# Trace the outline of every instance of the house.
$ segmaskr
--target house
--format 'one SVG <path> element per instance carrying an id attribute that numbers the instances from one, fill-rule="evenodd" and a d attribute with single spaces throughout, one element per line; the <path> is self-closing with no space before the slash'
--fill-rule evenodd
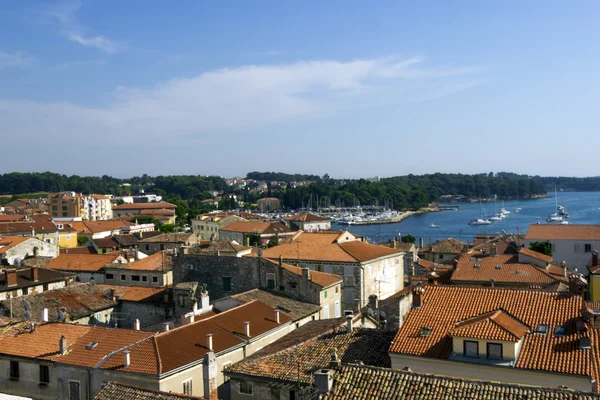
<path id="1" fill-rule="evenodd" d="M 520 249 L 519 254 L 510 254 L 498 255 L 493 245 L 491 251 L 483 253 L 477 250 L 472 250 L 459 256 L 455 263 L 450 280 L 451 284 L 467 286 L 475 285 L 480 286 L 524 288 L 522 289 L 547 287 L 562 282 L 568 284 L 567 270 L 558 266 L 551 265 L 552 257 L 524 248 Z"/>
<path id="2" fill-rule="evenodd" d="M 198 235 L 200 240 L 220 240 L 219 232 L 220 228 L 224 227 L 234 222 L 243 221 L 254 221 L 263 222 L 267 221 L 265 218 L 259 215 L 245 212 L 218 212 L 214 213 L 198 214 L 191 222 L 192 226 L 191 227 L 193 232 Z"/>
<path id="3" fill-rule="evenodd" d="M 83 282 L 88 282 L 93 281 L 96 283 L 104 283 L 105 277 L 104 267 L 110 264 L 121 262 L 122 263 L 127 263 L 128 259 L 118 252 L 103 254 L 61 254 L 46 264 L 45 268 L 64 272 L 75 276 L 76 280 Z"/>
<path id="4" fill-rule="evenodd" d="M 470 245 L 467 243 L 453 238 L 449 238 L 444 240 L 439 241 L 421 247 L 419 251 L 419 257 L 437 263 L 451 263 L 456 257 L 460 253 L 469 249 Z"/>
<path id="5" fill-rule="evenodd" d="M 50 215 L 54 218 L 60 217 L 65 218 L 81 218 L 83 205 L 81 196 L 74 192 L 61 192 L 48 197 L 49 209 Z"/>
<path id="6" fill-rule="evenodd" d="M 258 198 L 257 204 L 258 208 L 261 212 L 268 211 L 279 210 L 281 207 L 280 200 L 274 197 L 267 197 L 259 199 Z"/>
<path id="7" fill-rule="evenodd" d="M 450 378 L 438 375 L 422 374 L 410 371 L 376 367 L 367 365 L 348 364 L 334 365 L 314 372 L 314 389 L 318 395 L 318 400 L 349 400 L 373 398 L 398 399 L 424 399 L 435 400 L 458 399 L 483 399 L 494 400 L 517 399 L 560 400 L 570 400 L 579 399 L 584 400 L 600 399 L 600 394 L 563 389 L 535 387 L 527 385 L 504 384 L 504 383 L 456 378 Z"/>
<path id="8" fill-rule="evenodd" d="M 498 382 L 549 387 L 564 386 L 574 390 L 591 391 L 595 388 L 595 374 L 591 344 L 595 342 L 596 329 L 592 329 L 584 312 L 585 304 L 580 292 L 552 292 L 518 289 L 425 285 L 413 287 L 407 297 L 412 296 L 411 307 L 404 310 L 406 314 L 390 348 L 392 368 L 399 369 L 409 368 L 414 372 L 478 380 L 493 379 Z M 571 278 L 575 284 L 581 274 L 571 274 Z"/>
<path id="9" fill-rule="evenodd" d="M 30 267 L 32 268 L 20 268 L 3 268 L 0 272 L 0 300 L 19 297 L 24 295 L 43 292 L 64 287 L 68 278 L 66 274 L 56 271 L 49 270 L 44 268 Z"/>
<path id="10" fill-rule="evenodd" d="M 177 206 L 171 203 L 166 202 L 162 201 L 157 202 L 135 203 L 126 203 L 112 207 L 114 217 L 130 216 L 134 216 L 139 214 L 143 211 L 148 210 L 164 210 L 162 209 L 170 210 L 174 212 L 176 210 Z"/>
<path id="11" fill-rule="evenodd" d="M 323 230 L 331 230 L 331 220 L 327 218 L 317 215 L 310 213 L 304 213 L 302 214 L 296 214 L 289 218 L 290 223 L 294 225 L 296 229 L 302 230 L 306 232 L 317 232 Z"/>
<path id="12" fill-rule="evenodd" d="M 4 266 L 11 265 L 20 265 L 23 260 L 30 257 L 56 257 L 60 254 L 57 245 L 43 241 L 35 237 L 11 236 L 0 236 L 0 265 Z"/>
<path id="13" fill-rule="evenodd" d="M 139 240 L 139 250 L 146 254 L 150 255 L 167 250 L 174 252 L 184 248 L 195 246 L 198 242 L 197 235 L 190 233 L 178 232 L 180 233 L 164 233 L 154 236 L 146 236 Z"/>
<path id="14" fill-rule="evenodd" d="M 356 310 L 355 301 L 357 298 L 362 308 L 366 304 L 370 295 L 376 295 L 379 299 L 383 299 L 402 289 L 404 282 L 403 252 L 388 247 L 373 245 L 359 240 L 353 235 L 346 231 L 324 231 L 313 233 L 306 233 L 299 230 L 290 241 L 263 251 L 263 257 L 275 259 L 279 257 L 286 263 L 313 270 L 341 275 L 344 279 L 343 288 L 343 297 L 344 309 Z"/>
<path id="15" fill-rule="evenodd" d="M 116 251 L 121 248 L 120 243 L 112 236 L 109 237 L 101 238 L 91 240 L 91 248 L 92 246 L 97 254 L 104 254 Z"/>
<path id="16" fill-rule="evenodd" d="M 141 211 L 137 216 L 146 216 L 150 215 L 161 224 L 175 224 L 176 217 L 174 209 L 166 209 L 146 209 Z M 136 217 L 131 217 L 134 218 Z"/>
<path id="17" fill-rule="evenodd" d="M 0 223 L 0 237 L 11 236 L 22 236 L 35 237 L 48 243 L 57 244 L 59 243 L 59 234 L 57 226 L 49 219 L 47 215 L 40 215 L 27 222 L 13 222 L 15 223 L 8 222 Z"/>
<path id="18" fill-rule="evenodd" d="M 136 260 L 132 262 L 114 262 L 104 265 L 104 283 L 112 285 L 156 287 L 163 287 L 173 284 L 172 263 L 172 257 L 164 251 L 153 254 L 145 258 Z"/>
<path id="19" fill-rule="evenodd" d="M 228 240 L 249 246 L 254 245 L 266 246 L 270 242 L 274 240 L 278 243 L 284 242 L 293 236 L 294 232 L 284 224 L 280 222 L 263 222 L 239 221 L 220 228 L 218 237 L 222 240 Z"/>
<path id="20" fill-rule="evenodd" d="M 134 226 L 135 224 L 130 222 L 118 220 L 108 220 L 106 221 L 79 221 L 65 222 L 65 224 L 75 229 L 78 235 L 85 236 L 91 240 L 104 238 L 125 233 L 125 228 Z"/>
<path id="21" fill-rule="evenodd" d="M 115 382 L 108 382 L 102 386 L 101 390 L 97 393 L 93 400 L 187 400 L 196 399 L 201 400 L 205 398 L 199 397 L 187 395 L 182 395 L 169 392 L 164 392 L 130 385 L 126 385 Z"/>
<path id="22" fill-rule="evenodd" d="M 552 256 L 558 263 L 565 261 L 568 267 L 571 269 L 587 275 L 587 270 L 586 266 L 591 263 L 593 250 L 600 249 L 600 225 L 570 225 L 534 224 L 529 226 L 525 239 L 525 247 L 529 248 L 532 242 L 549 241 L 552 246 Z"/>
<path id="23" fill-rule="evenodd" d="M 82 208 L 82 218 L 85 220 L 95 221 L 100 220 L 109 220 L 113 218 L 111 199 L 107 196 L 103 195 L 89 195 L 85 196 L 81 196 Z"/>
<path id="24" fill-rule="evenodd" d="M 7 299 L 0 301 L 0 308 L 4 315 L 39 322 L 67 322 L 85 325 L 114 325 L 116 321 L 114 311 L 117 304 L 116 300 L 106 295 L 105 291 L 95 285 L 87 283 L 68 286 L 32 294 L 24 295 L 13 301 Z"/>
<path id="25" fill-rule="evenodd" d="M 241 257 L 252 253 L 252 247 L 242 246 L 234 241 L 218 240 L 201 243 L 196 247 L 187 250 L 188 254 L 213 255 L 219 255 Z"/>
<path id="26" fill-rule="evenodd" d="M 420 258 L 408 269 L 410 270 L 409 275 L 405 280 L 411 285 L 418 283 L 429 282 L 434 282 L 437 284 L 450 284 L 452 274 L 454 267 L 449 265 L 436 263 Z"/>
<path id="27" fill-rule="evenodd" d="M 279 400 L 297 398 L 304 398 L 301 394 L 311 387 L 313 382 L 313 371 L 329 367 L 334 363 L 351 362 L 389 368 L 391 364 L 388 351 L 395 332 L 391 331 L 355 328 L 351 317 L 330 321 L 318 321 L 310 322 L 251 356 L 227 368 L 224 372 L 229 379 L 230 399 L 234 400 L 243 399 Z M 368 393 L 369 398 L 373 397 Z"/>
<path id="28" fill-rule="evenodd" d="M 341 292 L 342 276 L 302 268 L 274 260 L 255 257 L 242 257 L 180 254 L 176 259 L 173 271 L 173 278 L 176 285 L 182 282 L 199 282 L 206 285 L 208 292 L 215 298 L 227 297 L 259 288 L 263 288 L 292 297 L 301 301 L 321 306 L 321 318 L 333 318 L 342 315 Z"/>
<path id="29" fill-rule="evenodd" d="M 101 389 L 105 383 L 115 381 L 152 390 L 216 398 L 218 388 L 225 383 L 222 371 L 225 366 L 243 359 L 295 329 L 289 316 L 257 301 L 252 301 L 195 321 L 191 317 L 183 326 L 172 329 L 167 325 L 162 333 L 58 323 L 44 323 L 31 326 L 29 330 L 0 339 L 0 380 L 3 384 L 3 393 L 47 399 L 93 398 Z"/>
<path id="30" fill-rule="evenodd" d="M 130 234 L 116 235 L 112 237 L 119 245 L 119 249 L 130 249 L 136 246 L 140 247 L 140 242 L 145 238 L 157 236 L 162 234 L 162 232 L 153 230 L 148 232 L 138 232 Z"/>

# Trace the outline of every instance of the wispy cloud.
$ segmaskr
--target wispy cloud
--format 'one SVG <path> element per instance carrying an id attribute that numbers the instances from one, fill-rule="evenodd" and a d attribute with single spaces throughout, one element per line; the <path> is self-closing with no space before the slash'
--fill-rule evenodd
<path id="1" fill-rule="evenodd" d="M 201 140 L 211 137 L 217 132 L 227 132 L 231 140 L 243 138 L 249 129 L 290 124 L 313 120 L 334 115 L 345 115 L 357 109 L 385 104 L 403 104 L 447 96 L 481 82 L 480 70 L 476 68 L 444 68 L 426 67 L 422 58 L 401 59 L 390 57 L 343 62 L 327 60 L 302 62 L 280 65 L 254 65 L 214 70 L 191 77 L 173 79 L 149 88 L 118 88 L 112 101 L 105 107 L 90 107 L 69 103 L 51 103 L 0 101 L 0 118 L 5 128 L 24 140 L 51 136 L 69 146 L 81 146 L 80 136 L 84 131 L 87 137 L 100 137 L 104 140 L 130 144 L 164 139 L 166 133 L 172 138 L 184 141 Z"/>
<path id="2" fill-rule="evenodd" d="M 77 19 L 77 14 L 83 4 L 80 0 L 60 3 L 48 9 L 45 14 L 51 19 L 57 22 L 60 28 L 60 32 L 69 40 L 83 46 L 96 48 L 106 53 L 111 54 L 121 51 L 127 48 L 127 42 L 109 39 L 102 35 L 90 35 L 85 32 L 87 29 L 80 24 Z"/>
<path id="3" fill-rule="evenodd" d="M 0 69 L 9 68 L 21 68 L 29 66 L 33 62 L 33 58 L 23 53 L 17 52 L 19 53 L 11 53 L 5 52 L 0 50 Z"/>

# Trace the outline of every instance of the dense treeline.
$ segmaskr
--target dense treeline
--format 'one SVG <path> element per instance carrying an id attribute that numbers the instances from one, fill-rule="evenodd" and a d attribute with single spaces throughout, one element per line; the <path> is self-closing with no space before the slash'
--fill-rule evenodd
<path id="1" fill-rule="evenodd" d="M 535 178 L 545 184 L 548 191 L 553 191 L 555 185 L 558 190 L 577 191 L 600 191 L 600 177 L 587 177 L 583 178 L 565 177 L 540 177 L 536 176 Z"/>
<path id="2" fill-rule="evenodd" d="M 252 179 L 260 181 L 282 181 L 286 182 L 299 181 L 317 181 L 321 179 L 318 175 L 293 174 L 289 174 L 280 172 L 262 172 L 254 171 L 247 174 L 247 179 Z"/>
<path id="3" fill-rule="evenodd" d="M 463 195 L 469 197 L 479 197 L 486 198 L 496 195 L 500 198 L 526 198 L 547 193 L 544 184 L 537 180 L 524 177 L 508 178 L 491 174 L 465 175 L 460 174 L 433 174 L 417 176 L 412 175 L 381 179 L 380 183 L 363 180 L 356 180 L 341 182 L 332 180 L 316 182 L 308 187 L 301 187 L 293 188 L 288 185 L 285 191 L 274 191 L 274 195 L 280 197 L 286 207 L 297 208 L 311 204 L 313 208 L 317 206 L 317 201 L 320 206 L 332 205 L 341 206 L 366 205 L 377 204 L 382 205 L 386 203 L 396 209 L 404 209 L 425 207 L 430 203 L 438 200 L 441 195 Z"/>

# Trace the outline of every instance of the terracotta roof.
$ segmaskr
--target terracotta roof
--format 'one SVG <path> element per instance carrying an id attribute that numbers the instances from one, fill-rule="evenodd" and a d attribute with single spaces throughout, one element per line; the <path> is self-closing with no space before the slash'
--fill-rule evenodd
<path id="1" fill-rule="evenodd" d="M 101 270 L 108 264 L 114 263 L 121 257 L 120 253 L 97 254 L 62 254 L 55 258 L 46 265 L 46 268 L 50 269 L 59 270 L 70 272 L 91 271 L 96 272 Z"/>
<path id="2" fill-rule="evenodd" d="M 4 237 L 0 237 L 0 254 L 4 253 L 7 251 L 28 240 L 33 239 L 32 237 L 14 236 L 2 236 Z"/>
<path id="3" fill-rule="evenodd" d="M 144 236 L 141 238 L 140 243 L 184 243 L 189 241 L 194 235 L 194 233 L 186 233 L 181 232 L 177 233 L 162 233 L 158 235 L 148 237 Z"/>
<path id="4" fill-rule="evenodd" d="M 518 342 L 531 329 L 501 309 L 494 311 L 488 312 L 475 317 L 471 318 L 455 323 L 455 328 L 448 333 L 452 336 L 466 337 L 471 338 Z"/>
<path id="5" fill-rule="evenodd" d="M 281 293 L 272 292 L 265 289 L 254 289 L 249 291 L 231 296 L 233 298 L 243 302 L 248 302 L 253 300 L 257 300 L 275 309 L 278 309 L 290 316 L 294 322 L 318 312 L 319 312 L 321 308 L 320 306 L 300 301 L 287 296 Z"/>
<path id="6" fill-rule="evenodd" d="M 535 330 L 538 324 L 548 324 L 548 334 L 544 335 L 532 333 L 525 336 L 519 357 L 515 365 L 516 368 L 540 370 L 579 375 L 591 376 L 590 349 L 579 349 L 578 340 L 586 335 L 575 330 L 575 322 L 579 320 L 584 303 L 581 297 L 574 294 L 512 289 L 496 289 L 476 287 L 434 286 L 425 285 L 422 297 L 422 307 L 409 312 L 395 338 L 390 351 L 396 353 L 439 358 L 448 358 L 452 351 L 452 340 L 450 333 L 455 327 L 455 323 L 495 310 L 502 309 L 526 325 Z M 565 326 L 567 331 L 565 336 L 556 336 L 552 334 L 556 326 Z M 422 327 L 427 327 L 431 329 L 429 336 L 423 337 L 419 334 Z"/>
<path id="7" fill-rule="evenodd" d="M 244 221 L 236 221 L 226 226 L 221 228 L 221 231 L 234 232 L 247 233 L 270 234 L 279 234 L 288 233 L 292 232 L 287 226 L 280 222 L 266 222 Z"/>
<path id="8" fill-rule="evenodd" d="M 309 270 L 309 279 L 314 283 L 322 287 L 327 287 L 340 282 L 344 279 L 339 275 L 321 272 L 319 271 Z M 302 268 L 291 265 L 282 262 L 282 267 L 288 271 L 298 276 L 302 276 Z M 279 261 L 271 260 L 274 263 Z"/>
<path id="9" fill-rule="evenodd" d="M 516 284 L 543 285 L 553 284 L 557 281 L 566 281 L 561 268 L 556 266 L 550 266 L 547 270 L 528 263 L 519 263 L 517 255 L 480 256 L 478 255 L 464 254 L 459 257 L 457 269 L 452 274 L 451 279 L 451 283 L 472 282 L 489 283 L 491 279 L 500 284 Z"/>
<path id="10" fill-rule="evenodd" d="M 115 268 L 139 271 L 162 271 L 166 272 L 172 270 L 172 258 L 166 251 L 162 251 L 130 263 L 113 263 L 109 265 L 106 265 L 106 268 Z"/>
<path id="11" fill-rule="evenodd" d="M 296 214 L 293 218 L 292 220 L 302 222 L 313 222 L 326 221 L 330 221 L 329 219 L 321 216 L 310 213 L 305 213 L 303 214 Z"/>
<path id="12" fill-rule="evenodd" d="M 390 367 L 391 363 L 388 350 L 394 335 L 393 331 L 362 329 L 355 329 L 349 335 L 344 327 L 332 333 L 325 333 L 318 337 L 295 343 L 291 343 L 289 339 L 285 337 L 279 340 L 284 341 L 288 346 L 282 350 L 277 341 L 249 357 L 235 364 L 226 370 L 226 374 L 238 374 L 281 381 L 309 383 L 313 382 L 312 372 L 320 368 L 328 367 L 334 349 L 342 362 L 362 362 L 368 365 L 384 367 Z M 307 324 L 291 334 L 298 334 Z"/>
<path id="13" fill-rule="evenodd" d="M 149 209 L 141 210 L 139 214 L 140 215 L 155 215 L 170 216 L 174 216 L 175 212 L 172 210 L 161 208 L 163 209 Z"/>
<path id="14" fill-rule="evenodd" d="M 16 214 L 8 215 L 0 214 L 0 222 L 17 222 L 25 220 L 28 216 L 24 214 Z"/>
<path id="15" fill-rule="evenodd" d="M 188 254 L 195 254 L 214 255 L 218 254 L 223 255 L 238 255 L 238 253 L 247 251 L 252 249 L 250 247 L 244 246 L 230 241 L 224 240 L 212 241 L 214 242 L 206 241 L 201 243 L 199 247 L 188 249 Z"/>
<path id="16" fill-rule="evenodd" d="M 520 248 L 519 253 L 538 260 L 548 263 L 552 262 L 553 257 L 542 253 L 525 248 Z"/>
<path id="17" fill-rule="evenodd" d="M 312 233 L 301 232 L 294 237 L 293 242 L 283 243 L 263 251 L 263 257 L 276 259 L 280 256 L 285 260 L 323 261 L 355 263 L 368 261 L 377 258 L 397 254 L 401 254 L 400 250 L 395 250 L 387 247 L 374 245 L 356 240 L 350 233 L 335 231 L 325 231 Z M 349 241 L 344 241 L 345 236 L 349 236 Z"/>
<path id="18" fill-rule="evenodd" d="M 104 284 L 98 284 L 96 285 L 99 289 L 103 290 L 106 295 L 108 295 L 110 290 L 114 290 L 115 295 L 119 301 L 150 302 L 162 302 L 166 289 L 165 287 L 155 287 L 133 286 L 108 285 Z"/>
<path id="19" fill-rule="evenodd" d="M 80 247 L 68 248 L 61 248 L 60 250 L 60 254 L 97 254 L 96 250 L 93 247 L 89 246 L 78 246 Z"/>
<path id="20" fill-rule="evenodd" d="M 455 399 L 476 399 L 499 400 L 509 399 L 564 400 L 590 400 L 600 398 L 598 394 L 568 390 L 544 388 L 530 386 L 482 381 L 468 380 L 432 375 L 428 375 L 391 369 L 354 365 L 345 365 L 334 369 L 333 384 L 331 391 L 318 397 L 319 400 L 355 400 L 388 399 L 438 400 Z"/>
<path id="21" fill-rule="evenodd" d="M 200 399 L 203 397 L 198 397 L 168 392 L 156 391 L 144 388 L 113 382 L 107 382 L 96 395 L 92 400 L 165 400 Z"/>
<path id="22" fill-rule="evenodd" d="M 32 320 L 38 321 L 42 321 L 42 309 L 47 307 L 49 321 L 59 321 L 58 312 L 61 311 L 66 313 L 69 319 L 73 320 L 89 316 L 98 311 L 110 308 L 116 306 L 117 302 L 106 296 L 105 291 L 95 285 L 89 284 L 80 284 L 53 290 L 50 290 L 39 293 L 21 296 L 18 301 L 12 301 L 12 308 L 13 316 L 20 318 L 25 318 L 25 310 L 23 301 L 27 301 L 29 308 L 29 313 Z M 1 300 L 0 305 L 5 310 L 11 309 L 11 300 Z"/>
<path id="23" fill-rule="evenodd" d="M 120 248 L 120 244 L 112 237 L 105 237 L 107 238 L 94 239 L 92 240 L 96 247 L 101 248 L 113 248 L 118 249 Z"/>
<path id="24" fill-rule="evenodd" d="M 175 209 L 178 207 L 171 203 L 162 201 L 161 202 L 141 203 L 126 203 L 113 207 L 113 210 L 134 210 L 155 209 Z"/>
<path id="25" fill-rule="evenodd" d="M 132 226 L 136 224 L 121 220 L 106 220 L 104 221 L 77 221 L 66 223 L 65 222 L 65 226 L 71 225 L 78 233 L 89 234 L 112 231 L 120 231 L 123 227 L 128 226 Z"/>
<path id="26" fill-rule="evenodd" d="M 31 235 L 31 231 L 40 232 L 55 232 L 58 230 L 56 226 L 52 221 L 48 220 L 42 220 L 40 221 L 16 222 L 4 222 L 0 223 L 0 236 L 7 234 L 22 234 Z"/>
<path id="27" fill-rule="evenodd" d="M 57 271 L 36 267 L 30 267 L 28 268 L 22 268 L 15 270 L 17 275 L 17 285 L 9 287 L 3 282 L 0 286 L 0 291 L 15 290 L 19 288 L 36 285 L 40 285 L 46 283 L 63 281 L 67 276 L 67 274 Z M 38 275 L 36 280 L 33 279 L 33 272 L 36 271 Z"/>
<path id="28" fill-rule="evenodd" d="M 470 246 L 469 243 L 465 242 L 452 238 L 448 238 L 431 244 L 425 245 L 422 251 L 424 252 L 447 253 L 457 254 L 462 252 L 465 248 Z"/>
<path id="29" fill-rule="evenodd" d="M 475 238 L 471 251 L 478 250 L 489 254 L 492 246 L 496 247 L 496 254 L 500 255 L 509 254 L 517 254 L 519 250 L 522 246 L 519 244 L 523 242 L 524 236 L 505 234 L 504 234 L 493 237 L 479 237 Z"/>
<path id="30" fill-rule="evenodd" d="M 577 225 L 573 224 L 565 225 L 559 224 L 555 225 L 551 224 L 533 224 L 530 225 L 525 238 L 529 240 L 589 240 L 596 241 L 600 240 L 600 225 Z"/>

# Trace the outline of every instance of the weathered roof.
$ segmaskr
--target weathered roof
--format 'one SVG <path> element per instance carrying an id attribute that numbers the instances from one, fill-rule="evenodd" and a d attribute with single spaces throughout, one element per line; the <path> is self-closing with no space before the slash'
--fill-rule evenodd
<path id="1" fill-rule="evenodd" d="M 172 256 L 165 251 L 162 251 L 130 263 L 122 262 L 124 263 L 113 263 L 109 265 L 106 265 L 106 268 L 114 268 L 138 271 L 162 271 L 166 272 L 172 270 Z"/>
<path id="2" fill-rule="evenodd" d="M 319 271 L 309 270 L 309 280 L 314 283 L 324 288 L 335 284 L 343 281 L 343 278 L 339 275 L 322 272 Z M 298 276 L 302 277 L 302 268 L 291 265 L 282 262 L 282 268 Z M 274 259 L 269 261 L 276 262 Z"/>
<path id="3" fill-rule="evenodd" d="M 431 244 L 425 245 L 422 251 L 426 252 L 443 253 L 449 253 L 456 254 L 460 253 L 469 247 L 469 243 L 465 242 L 453 238 L 449 238 L 444 240 L 438 241 Z"/>
<path id="4" fill-rule="evenodd" d="M 520 354 L 514 367 L 519 368 L 591 376 L 590 349 L 579 349 L 578 341 L 587 334 L 577 331 L 576 324 L 580 317 L 584 302 L 581 296 L 569 293 L 560 293 L 531 290 L 505 289 L 498 289 L 475 287 L 438 286 L 425 285 L 422 297 L 422 308 L 412 308 L 399 330 L 390 349 L 393 353 L 440 358 L 448 358 L 452 351 L 452 340 L 450 333 L 458 322 L 500 309 L 513 316 L 525 325 L 535 329 L 539 323 L 548 325 L 548 335 L 533 334 L 525 335 Z M 552 334 L 556 326 L 566 326 L 566 336 L 556 336 Z M 431 329 L 429 336 L 423 337 L 419 333 L 423 326 Z"/>
<path id="5" fill-rule="evenodd" d="M 304 213 L 300 214 L 296 214 L 293 218 L 292 221 L 305 222 L 315 222 L 330 221 L 330 219 L 317 215 L 310 213 Z"/>
<path id="6" fill-rule="evenodd" d="M 524 248 L 519 249 L 519 253 L 532 258 L 548 263 L 552 262 L 553 257 L 530 249 Z"/>
<path id="7" fill-rule="evenodd" d="M 284 224 L 280 222 L 267 222 L 245 221 L 237 221 L 219 229 L 222 231 L 233 232 L 247 233 L 268 234 L 281 234 L 293 232 Z"/>
<path id="8" fill-rule="evenodd" d="M 300 301 L 292 298 L 281 293 L 272 292 L 265 289 L 254 289 L 249 291 L 231 296 L 233 298 L 243 302 L 248 302 L 253 300 L 257 300 L 276 309 L 278 309 L 287 314 L 291 317 L 293 321 L 297 321 L 303 318 L 319 312 L 321 308 L 320 306 Z"/>
<path id="9" fill-rule="evenodd" d="M 101 248 L 110 248 L 119 249 L 120 245 L 113 237 L 105 237 L 107 238 L 94 239 L 92 240 L 96 247 Z"/>
<path id="10" fill-rule="evenodd" d="M 159 302 L 163 301 L 166 288 L 164 287 L 155 287 L 133 286 L 110 285 L 104 284 L 97 284 L 96 286 L 102 290 L 107 296 L 111 293 L 110 291 L 112 288 L 114 294 L 119 301 L 149 302 Z"/>
<path id="11" fill-rule="evenodd" d="M 318 337 L 302 341 L 301 330 L 310 323 L 289 334 L 295 334 L 301 341 L 293 343 L 286 337 L 280 339 L 288 346 L 282 349 L 277 341 L 227 369 L 225 373 L 239 374 L 282 381 L 313 383 L 312 373 L 317 369 L 327 367 L 331 358 L 334 349 L 342 362 L 362 362 L 368 365 L 384 367 L 390 367 L 391 363 L 388 350 L 394 335 L 393 331 L 362 329 L 354 329 L 352 333 L 347 333 L 344 327 L 333 332 L 323 334 Z"/>
<path id="12" fill-rule="evenodd" d="M 96 395 L 92 400 L 163 400 L 202 399 L 202 397 L 198 397 L 174 393 L 151 390 L 150 389 L 127 385 L 115 382 L 107 382 Z"/>
<path id="13" fill-rule="evenodd" d="M 525 325 L 503 310 L 499 309 L 494 311 L 488 312 L 475 317 L 471 318 L 455 323 L 455 328 L 450 331 L 450 335 L 454 336 L 483 339 L 518 342 L 525 334 L 529 332 L 530 328 Z"/>
<path id="14" fill-rule="evenodd" d="M 155 209 L 175 209 L 178 207 L 173 204 L 168 202 L 160 201 L 161 202 L 141 203 L 126 203 L 113 207 L 113 210 L 134 210 Z"/>
<path id="15" fill-rule="evenodd" d="M 187 243 L 194 235 L 194 233 L 188 233 L 181 232 L 177 233 L 162 233 L 158 235 L 147 237 L 142 237 L 139 243 Z"/>
<path id="16" fill-rule="evenodd" d="M 192 249 L 188 249 L 188 254 L 193 254 L 216 255 L 216 254 L 223 255 L 238 255 L 238 253 L 250 251 L 251 247 L 244 246 L 237 243 L 225 240 L 219 240 L 217 241 L 209 242 L 198 247 Z"/>
<path id="17" fill-rule="evenodd" d="M 126 226 L 131 226 L 135 224 L 127 221 L 121 220 L 103 220 L 101 221 L 76 221 L 65 223 L 65 226 L 71 226 L 80 234 L 91 234 L 95 233 L 119 231 Z"/>
<path id="18" fill-rule="evenodd" d="M 62 254 L 57 257 L 44 266 L 48 269 L 60 270 L 70 272 L 91 271 L 96 272 L 104 268 L 108 264 L 116 262 L 121 256 L 118 252 L 102 254 Z"/>
<path id="19" fill-rule="evenodd" d="M 0 291 L 7 291 L 29 286 L 61 281 L 65 279 L 68 275 L 58 271 L 35 267 L 29 267 L 27 268 L 13 269 L 17 275 L 17 286 L 7 286 L 5 281 L 0 284 Z M 37 272 L 37 280 L 34 280 L 33 272 Z"/>
<path id="20" fill-rule="evenodd" d="M 117 303 L 107 296 L 104 290 L 92 284 L 78 284 L 63 288 L 22 296 L 16 300 L 12 300 L 12 308 L 13 316 L 17 318 L 25 318 L 25 307 L 24 301 L 28 302 L 29 313 L 31 318 L 36 321 L 42 321 L 42 309 L 47 308 L 49 321 L 59 321 L 58 312 L 61 311 L 67 314 L 68 318 L 72 320 L 82 318 L 91 315 L 95 312 L 116 306 Z M 1 307 L 5 310 L 9 310 L 11 306 L 11 300 L 0 300 Z"/>
<path id="21" fill-rule="evenodd" d="M 589 240 L 596 241 L 600 240 L 600 225 L 584 225 L 570 224 L 566 225 L 558 224 L 531 224 L 525 237 L 528 240 Z"/>
<path id="22" fill-rule="evenodd" d="M 590 400 L 600 398 L 598 394 L 570 390 L 543 388 L 538 387 L 494 382 L 467 380 L 434 375 L 428 375 L 391 369 L 357 365 L 344 365 L 334 369 L 333 384 L 331 391 L 318 397 L 319 400 L 355 400 L 388 399 L 438 400 L 455 399 L 482 399 L 493 400 L 516 399 L 559 400 Z"/>

